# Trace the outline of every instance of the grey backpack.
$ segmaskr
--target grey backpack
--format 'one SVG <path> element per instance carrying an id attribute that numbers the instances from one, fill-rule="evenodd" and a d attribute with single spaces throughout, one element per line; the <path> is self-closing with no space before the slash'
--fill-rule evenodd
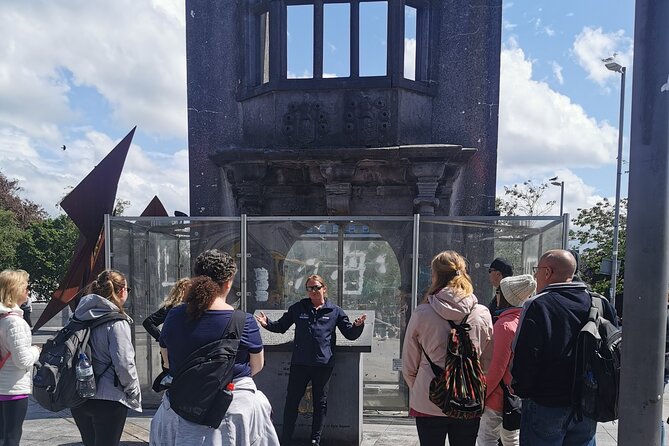
<path id="1" fill-rule="evenodd" d="M 68 408 L 78 407 L 89 399 L 79 396 L 76 387 L 77 380 L 75 369 L 79 353 L 85 353 L 91 360 L 91 350 L 89 345 L 90 333 L 96 327 L 110 321 L 121 320 L 128 320 L 126 315 L 116 312 L 112 312 L 92 321 L 81 321 L 73 317 L 66 326 L 44 344 L 37 363 L 35 365 L 35 371 L 33 379 L 33 394 L 38 403 L 46 409 L 55 412 Z"/>

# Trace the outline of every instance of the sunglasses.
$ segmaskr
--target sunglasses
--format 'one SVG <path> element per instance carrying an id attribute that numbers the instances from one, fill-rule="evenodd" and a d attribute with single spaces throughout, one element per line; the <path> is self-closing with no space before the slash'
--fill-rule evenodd
<path id="1" fill-rule="evenodd" d="M 488 273 L 493 273 L 491 272 L 497 271 L 497 270 L 493 268 L 489 268 L 488 271 Z"/>
<path id="2" fill-rule="evenodd" d="M 127 291 L 128 294 L 130 294 L 132 290 L 132 288 L 130 287 L 126 287 L 128 286 L 124 287 Z"/>
<path id="3" fill-rule="evenodd" d="M 309 292 L 313 292 L 320 291 L 320 290 L 325 287 L 321 285 L 316 285 L 312 286 L 306 286 L 306 290 Z"/>

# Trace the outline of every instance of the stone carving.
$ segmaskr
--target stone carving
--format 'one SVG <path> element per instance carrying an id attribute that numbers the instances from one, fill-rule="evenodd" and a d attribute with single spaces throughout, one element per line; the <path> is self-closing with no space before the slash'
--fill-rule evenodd
<path id="1" fill-rule="evenodd" d="M 288 111 L 283 115 L 281 128 L 289 143 L 296 144 L 301 144 L 312 143 L 321 139 L 329 133 L 330 126 L 327 114 L 321 104 L 317 102 L 304 102 L 300 103 L 290 103 L 288 106 Z"/>
<path id="2" fill-rule="evenodd" d="M 346 107 L 344 115 L 344 131 L 349 137 L 353 144 L 369 146 L 386 143 L 389 130 L 391 125 L 390 120 L 390 111 L 386 99 L 380 96 L 375 98 L 367 96 L 361 96 L 357 97 L 350 97 L 346 102 Z"/>

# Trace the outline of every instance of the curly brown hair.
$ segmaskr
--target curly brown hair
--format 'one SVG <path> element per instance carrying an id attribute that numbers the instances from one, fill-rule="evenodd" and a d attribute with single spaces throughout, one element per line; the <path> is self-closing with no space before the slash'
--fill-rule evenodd
<path id="1" fill-rule="evenodd" d="M 224 284 L 233 279 L 237 271 L 236 264 L 232 256 L 225 252 L 217 249 L 213 249 L 202 252 L 196 259 L 193 270 L 197 277 L 192 278 L 190 290 L 184 301 L 187 305 L 186 311 L 190 319 L 199 319 L 212 304 L 216 297 L 224 293 Z"/>
<path id="2" fill-rule="evenodd" d="M 218 284 L 208 276 L 199 276 L 192 278 L 188 293 L 183 301 L 187 305 L 186 312 L 190 319 L 199 319 L 207 310 L 212 304 L 216 297 L 222 293 L 222 286 Z"/>
<path id="3" fill-rule="evenodd" d="M 237 267 L 233 257 L 226 252 L 216 249 L 212 249 L 203 252 L 196 258 L 193 269 L 196 276 L 207 276 L 217 283 L 222 284 L 233 278 L 237 271 Z"/>

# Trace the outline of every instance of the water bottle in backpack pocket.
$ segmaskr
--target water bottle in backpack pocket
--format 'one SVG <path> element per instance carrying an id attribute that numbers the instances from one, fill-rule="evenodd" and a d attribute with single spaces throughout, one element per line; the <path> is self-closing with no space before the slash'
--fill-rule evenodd
<path id="1" fill-rule="evenodd" d="M 76 376 L 77 380 L 76 389 L 80 397 L 85 398 L 90 398 L 96 395 L 96 383 L 93 368 L 86 354 L 82 352 L 79 356 L 78 362 L 76 368 Z"/>

